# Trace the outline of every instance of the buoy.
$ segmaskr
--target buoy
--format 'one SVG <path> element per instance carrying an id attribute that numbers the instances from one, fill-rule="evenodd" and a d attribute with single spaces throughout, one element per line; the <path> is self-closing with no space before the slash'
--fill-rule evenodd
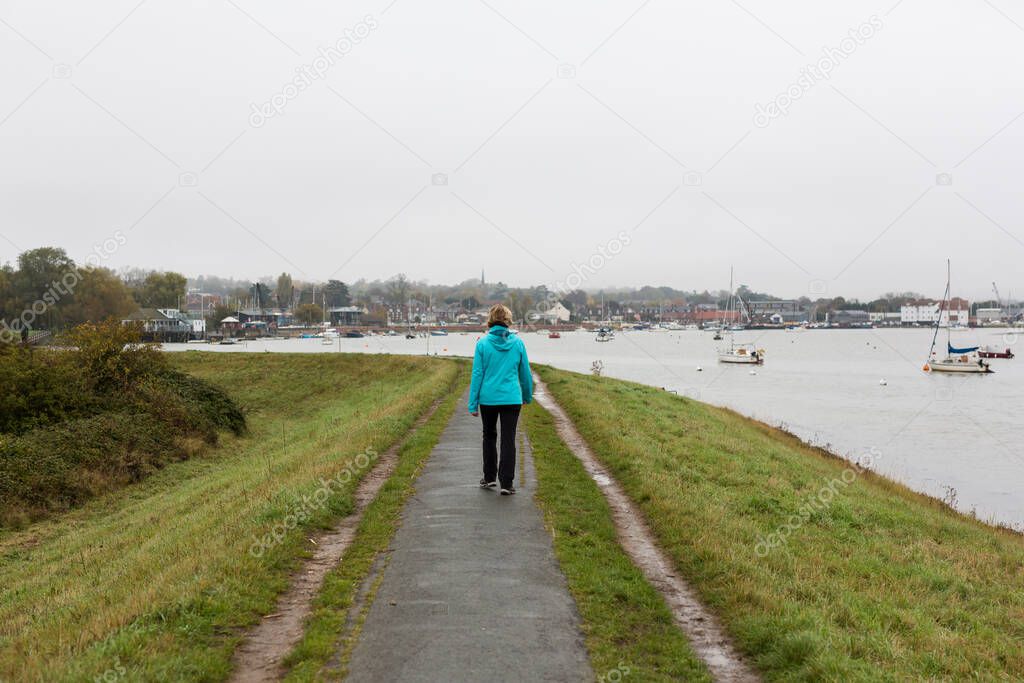
<path id="1" fill-rule="evenodd" d="M 448 351 L 447 347 L 446 347 L 442 349 L 443 352 L 447 352 Z"/>

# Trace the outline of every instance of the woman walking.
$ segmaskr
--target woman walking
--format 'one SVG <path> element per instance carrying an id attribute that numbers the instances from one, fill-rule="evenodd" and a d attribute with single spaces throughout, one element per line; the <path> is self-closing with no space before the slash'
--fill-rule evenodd
<path id="1" fill-rule="evenodd" d="M 487 323 L 488 333 L 476 343 L 468 405 L 470 415 L 482 417 L 483 435 L 483 477 L 480 482 L 480 488 L 490 489 L 499 484 L 501 495 L 514 495 L 515 460 L 516 456 L 515 441 L 516 428 L 522 405 L 532 402 L 533 383 L 525 345 L 519 337 L 510 333 L 509 328 L 512 323 L 512 313 L 505 305 L 497 304 L 490 309 Z M 497 437 L 500 420 L 500 466 L 498 460 Z"/>

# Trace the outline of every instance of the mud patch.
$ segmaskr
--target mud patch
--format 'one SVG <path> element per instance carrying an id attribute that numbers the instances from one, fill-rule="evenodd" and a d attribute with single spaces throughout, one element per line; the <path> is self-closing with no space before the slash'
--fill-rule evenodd
<path id="1" fill-rule="evenodd" d="M 429 420 L 441 405 L 443 399 L 438 399 L 418 419 L 406 435 L 379 457 L 372 469 L 364 475 L 353 495 L 354 509 L 352 513 L 338 522 L 331 530 L 311 538 L 314 553 L 292 577 L 289 588 L 279 599 L 274 610 L 246 633 L 233 658 L 233 671 L 229 680 L 238 683 L 261 683 L 279 680 L 282 676 L 281 662 L 292 650 L 302 637 L 306 620 L 312 610 L 312 602 L 319 592 L 327 573 L 340 562 L 345 552 L 352 542 L 366 509 L 393 472 L 398 460 L 398 452 L 411 436 Z"/>
<path id="2" fill-rule="evenodd" d="M 647 579 L 664 598 L 677 624 L 687 636 L 696 654 L 705 663 L 715 681 L 730 682 L 753 682 L 761 679 L 740 656 L 712 613 L 701 604 L 695 592 L 677 573 L 672 563 L 657 545 L 641 513 L 621 487 L 600 463 L 565 412 L 548 392 L 545 384 L 535 375 L 535 400 L 553 416 L 558 434 L 581 463 L 602 492 L 611 509 L 620 544 Z"/>

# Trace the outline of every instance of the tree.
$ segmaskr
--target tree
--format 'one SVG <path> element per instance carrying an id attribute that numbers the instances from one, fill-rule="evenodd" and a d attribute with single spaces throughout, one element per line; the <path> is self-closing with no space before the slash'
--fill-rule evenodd
<path id="1" fill-rule="evenodd" d="M 154 271 L 147 275 L 140 286 L 133 294 L 140 305 L 149 308 L 177 308 L 186 295 L 187 280 L 184 275 L 173 272 L 158 272 Z"/>
<path id="2" fill-rule="evenodd" d="M 513 314 L 513 319 L 525 323 L 527 314 L 529 313 L 534 301 L 531 296 L 522 292 L 516 291 L 508 293 L 508 305 Z"/>
<path id="3" fill-rule="evenodd" d="M 259 282 L 257 282 L 252 285 L 251 292 L 254 302 L 255 308 L 262 312 L 267 308 L 271 298 L 270 291 L 266 284 Z"/>
<path id="4" fill-rule="evenodd" d="M 13 277 L 13 270 L 9 265 L 5 264 L 0 269 L 0 319 L 4 320 L 14 315 L 14 303 L 15 295 Z"/>
<path id="5" fill-rule="evenodd" d="M 327 300 L 328 307 L 341 307 L 351 305 L 349 290 L 345 283 L 337 280 L 329 280 L 324 288 L 324 292 Z"/>
<path id="6" fill-rule="evenodd" d="M 75 289 L 74 302 L 67 306 L 64 317 L 67 324 L 77 325 L 86 322 L 98 322 L 111 318 L 121 320 L 139 307 L 132 297 L 129 289 L 121 279 L 111 270 L 100 267 L 87 267 L 79 270 L 80 280 Z"/>
<path id="7" fill-rule="evenodd" d="M 206 321 L 207 330 L 211 331 L 220 329 L 222 320 L 232 315 L 234 312 L 230 307 L 222 303 L 216 305 L 207 312 Z"/>
<path id="8" fill-rule="evenodd" d="M 291 275 L 287 273 L 283 273 L 277 278 L 276 296 L 278 307 L 282 309 L 286 309 L 291 307 L 293 301 L 294 291 L 293 281 Z"/>
<path id="9" fill-rule="evenodd" d="M 312 326 L 322 321 L 324 314 L 323 309 L 318 304 L 302 304 L 295 308 L 295 319 L 307 326 Z"/>
<path id="10" fill-rule="evenodd" d="M 387 283 L 386 298 L 387 302 L 400 310 L 403 320 L 407 319 L 407 312 L 405 308 L 409 298 L 410 284 L 408 279 L 405 274 L 400 273 Z"/>
<path id="11" fill-rule="evenodd" d="M 63 323 L 61 307 L 70 304 L 73 300 L 78 278 L 74 261 L 68 257 L 64 249 L 49 247 L 45 247 L 23 252 L 18 259 L 18 269 L 12 273 L 11 282 L 13 293 L 11 304 L 14 310 L 19 312 L 31 308 L 42 300 L 46 305 L 44 313 L 34 318 L 34 326 L 53 329 L 60 328 Z"/>

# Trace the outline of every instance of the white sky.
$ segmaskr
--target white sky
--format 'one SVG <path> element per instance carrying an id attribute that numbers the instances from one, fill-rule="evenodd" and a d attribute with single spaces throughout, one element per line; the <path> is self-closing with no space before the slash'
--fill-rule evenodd
<path id="1" fill-rule="evenodd" d="M 103 261 L 111 267 L 136 266 L 244 277 L 289 271 L 297 278 L 379 278 L 403 272 L 416 279 L 450 283 L 479 274 L 514 285 L 559 282 L 623 230 L 632 242 L 583 283 L 585 287 L 649 284 L 714 289 L 726 287 L 731 264 L 739 282 L 784 296 L 828 294 L 872 298 L 885 291 L 913 289 L 937 297 L 944 287 L 945 257 L 952 257 L 955 293 L 983 299 L 996 279 L 1002 292 L 1023 296 L 1024 10 L 1005 0 L 888 0 L 882 3 L 605 1 L 544 2 L 500 0 L 273 2 L 266 0 L 41 2 L 0 0 L 0 262 L 37 245 L 62 245 L 78 260 L 120 229 L 128 239 Z M 371 14 L 376 29 L 262 127 L 250 127 L 250 104 L 268 101 L 302 67 Z M 765 128 L 754 125 L 755 104 L 766 104 L 873 14 L 882 26 Z M 559 64 L 573 64 L 575 77 L 559 77 Z M 181 185 L 182 173 L 196 173 L 196 186 Z M 432 185 L 433 173 L 448 174 L 448 185 Z M 952 185 L 936 184 L 939 173 L 951 173 Z"/>

